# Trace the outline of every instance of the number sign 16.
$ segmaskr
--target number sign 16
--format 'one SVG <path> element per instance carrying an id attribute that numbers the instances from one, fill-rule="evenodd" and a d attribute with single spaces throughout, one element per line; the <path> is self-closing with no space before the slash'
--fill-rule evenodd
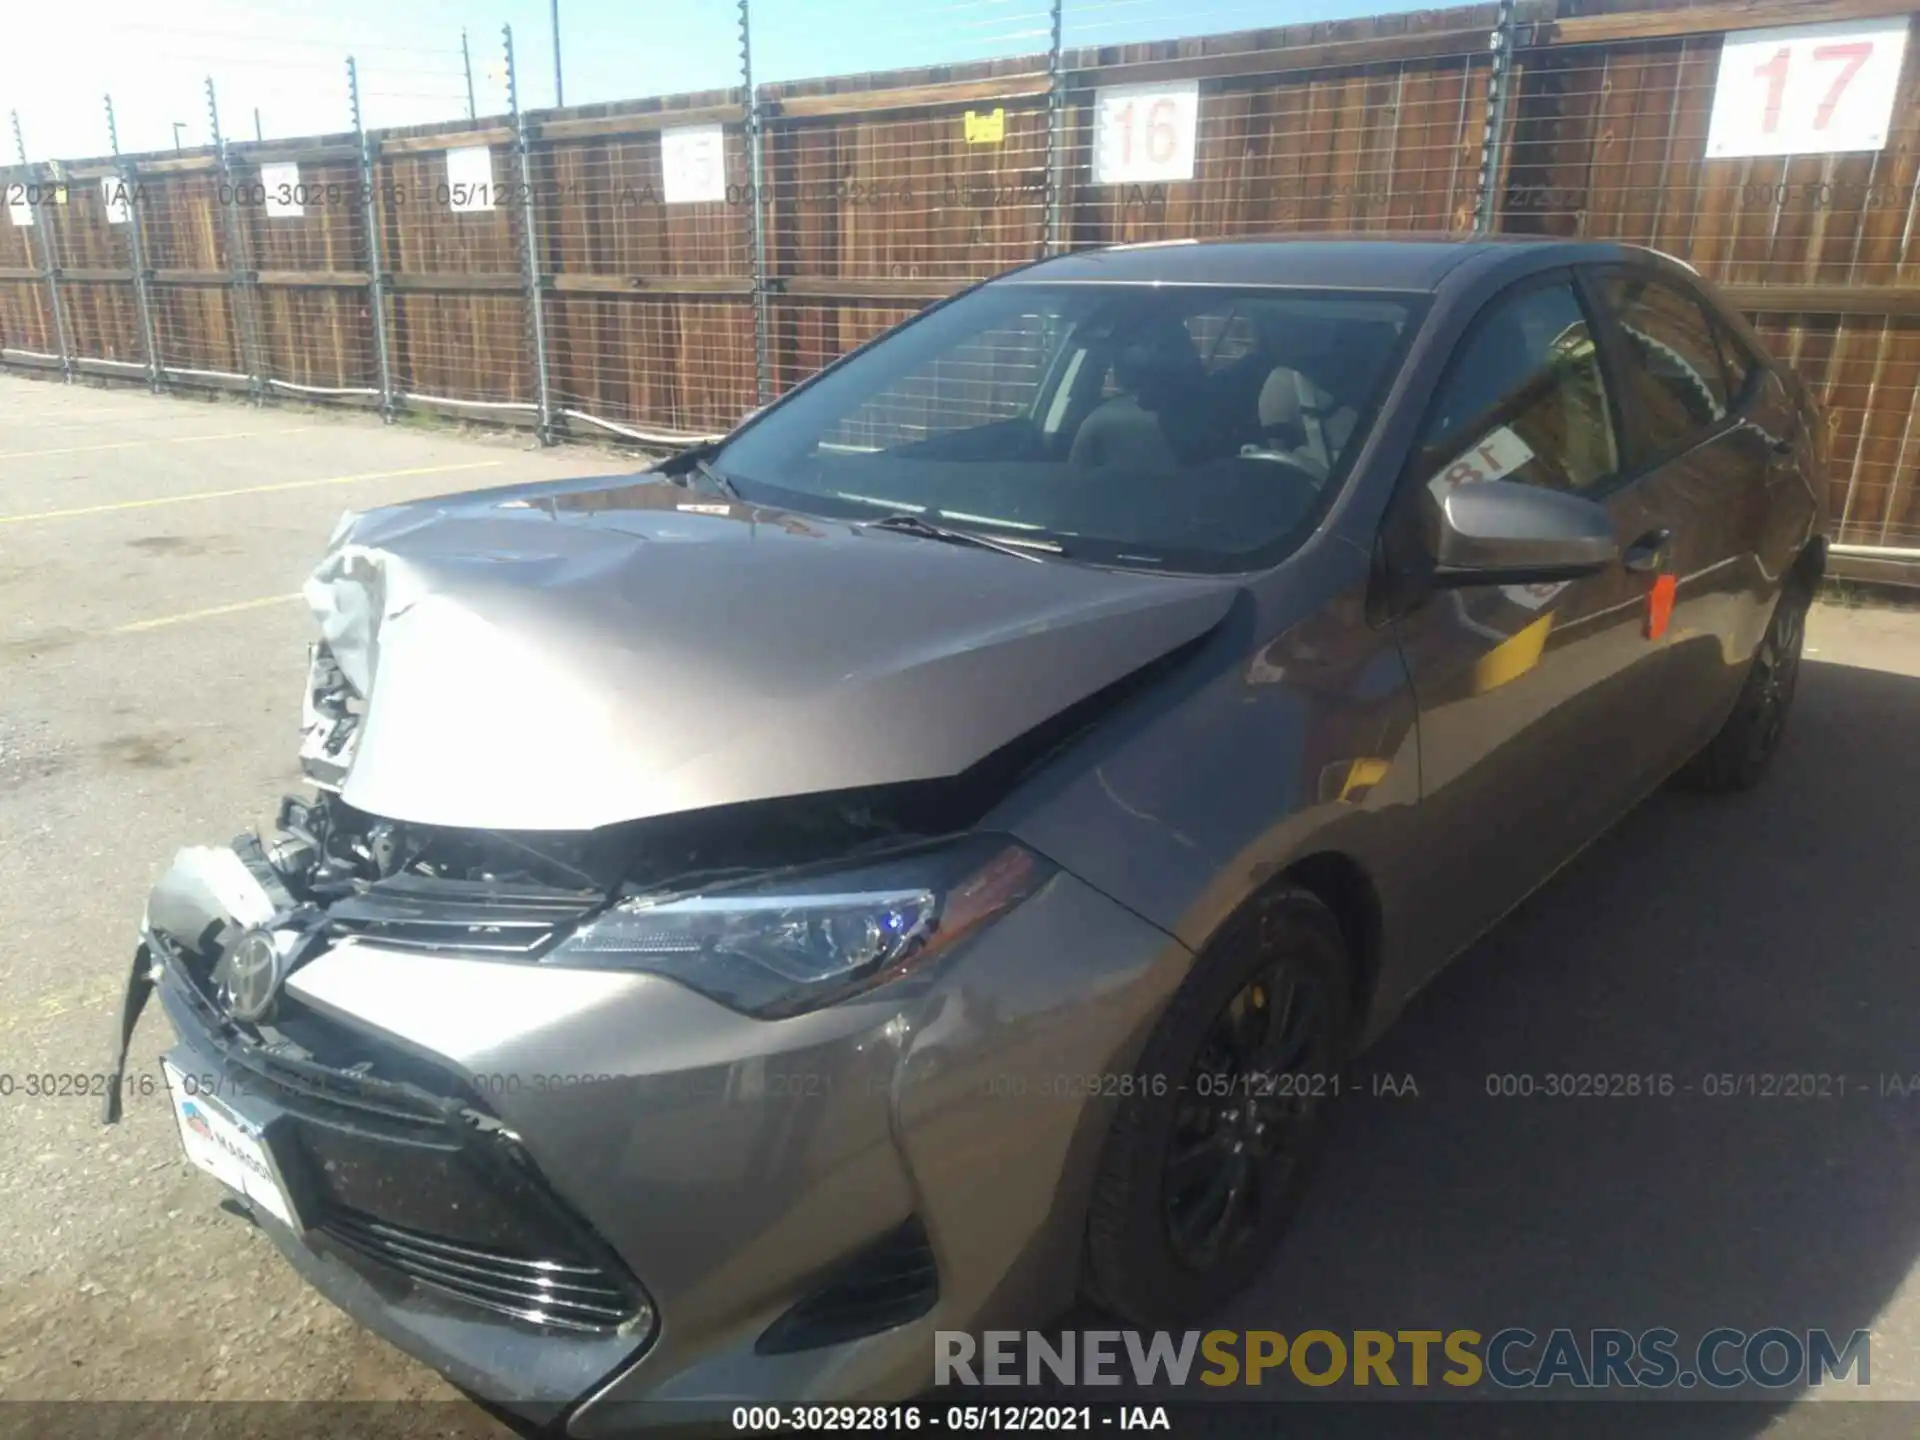
<path id="1" fill-rule="evenodd" d="M 1731 33 L 1723 45 L 1707 144 L 1708 159 L 1881 150 L 1885 145 L 1904 56 L 1909 21 L 1904 17 Z"/>
<path id="2" fill-rule="evenodd" d="M 1096 132 L 1093 177 L 1094 184 L 1143 183 L 1190 180 L 1194 174 L 1198 107 L 1197 81 L 1101 87 L 1096 96 Z"/>

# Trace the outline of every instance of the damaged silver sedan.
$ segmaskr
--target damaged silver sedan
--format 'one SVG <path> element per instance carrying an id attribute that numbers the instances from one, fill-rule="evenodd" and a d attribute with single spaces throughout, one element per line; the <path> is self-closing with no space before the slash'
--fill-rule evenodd
<path id="1" fill-rule="evenodd" d="M 188 1157 L 223 1181 L 303 1275 L 353 1315 L 491 1404 L 582 1437 L 748 1401 L 909 1398 L 933 1379 L 936 1331 L 1031 1327 L 1084 1297 L 1145 1328 L 1191 1323 L 1255 1277 L 1286 1229 L 1343 1066 L 1438 968 L 1644 795 L 1677 772 L 1710 789 L 1754 784 L 1778 748 L 1822 555 L 1822 429 L 1792 374 L 1688 270 L 1613 245 L 1300 242 L 1125 248 L 1054 259 L 969 291 L 837 363 L 723 440 L 635 476 L 481 491 L 348 517 L 306 588 L 317 622 L 300 750 L 312 793 L 284 800 L 272 832 L 182 852 L 150 896 L 118 1045 L 156 990 L 177 1038 L 163 1063 Z"/>

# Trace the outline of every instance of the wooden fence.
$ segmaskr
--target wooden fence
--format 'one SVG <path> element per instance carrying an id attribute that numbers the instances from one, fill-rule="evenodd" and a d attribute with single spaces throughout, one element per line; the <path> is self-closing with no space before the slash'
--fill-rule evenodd
<path id="1" fill-rule="evenodd" d="M 782 84 L 712 92 L 395 131 L 15 168 L 4 179 L 33 204 L 34 225 L 0 223 L 0 358 L 10 365 L 322 397 L 391 408 L 422 405 L 666 443 L 716 432 L 842 352 L 960 286 L 1057 249 L 1129 241 L 1301 231 L 1468 231 L 1480 196 L 1495 7 L 1483 6 L 1021 57 L 974 65 Z M 1537 0 L 1520 6 L 1492 199 L 1496 230 L 1634 240 L 1683 258 L 1720 283 L 1818 389 L 1828 410 L 1839 539 L 1867 546 L 1920 546 L 1914 413 L 1920 406 L 1920 56 L 1909 46 L 1887 142 L 1875 152 L 1725 161 L 1704 156 L 1720 49 L 1728 33 L 1775 25 L 1905 15 L 1912 0 L 1709 0 L 1695 5 Z M 1093 184 L 1092 116 L 1102 86 L 1192 79 L 1200 92 L 1194 179 L 1149 186 Z M 723 126 L 727 199 L 667 205 L 660 132 L 693 123 Z M 496 203 L 472 213 L 450 209 L 446 150 L 491 146 Z M 302 215 L 268 214 L 261 167 L 297 163 Z M 115 224 L 103 180 L 124 185 L 131 212 Z M 751 185 L 756 134 L 763 182 Z"/>

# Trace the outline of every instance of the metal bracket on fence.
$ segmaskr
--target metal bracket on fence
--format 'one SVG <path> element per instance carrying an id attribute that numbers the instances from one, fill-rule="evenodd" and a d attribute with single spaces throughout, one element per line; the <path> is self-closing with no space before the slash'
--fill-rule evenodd
<path id="1" fill-rule="evenodd" d="M 537 407 L 536 435 L 541 445 L 554 444 L 556 437 L 549 382 L 547 344 L 540 279 L 540 262 L 533 196 L 530 142 L 525 117 L 519 104 L 511 25 L 503 25 L 507 96 L 518 169 L 525 289 L 536 383 Z"/>
<path id="2" fill-rule="evenodd" d="M 59 272 L 50 237 L 37 223 L 30 227 L 38 236 L 41 268 L 48 292 L 50 317 L 54 331 L 63 380 L 71 383 L 75 370 L 59 282 Z M 17 157 L 24 176 L 27 171 L 28 163 L 17 109 L 11 113 L 11 124 Z M 42 205 L 42 209 L 51 225 L 51 207 Z M 23 188 L 30 189 L 31 181 L 23 179 Z M 33 203 L 29 192 L 28 203 Z"/>
<path id="3" fill-rule="evenodd" d="M 766 219 L 767 196 L 764 191 L 763 112 L 753 75 L 749 0 L 739 0 L 739 33 L 746 134 L 750 173 L 750 206 L 752 282 L 755 332 L 755 404 L 763 407 L 771 398 L 769 298 L 773 288 L 767 272 Z"/>
<path id="4" fill-rule="evenodd" d="M 348 56 L 346 63 L 351 114 L 358 145 L 358 166 L 368 251 L 369 307 L 377 364 L 380 414 L 384 423 L 393 423 L 395 419 L 395 394 L 392 381 L 386 310 L 386 276 L 382 261 L 372 145 L 364 127 L 355 59 Z"/>
<path id="5" fill-rule="evenodd" d="M 237 198 L 227 144 L 221 129 L 213 78 L 208 76 L 206 86 L 209 119 L 218 165 L 219 184 L 226 189 L 229 203 L 222 204 L 217 192 L 214 201 L 223 210 L 228 246 L 228 267 L 231 279 L 233 312 L 249 399 L 257 405 L 263 402 L 265 389 L 258 336 L 254 321 L 254 272 L 245 264 L 246 248 L 244 232 L 239 222 Z"/>
<path id="6" fill-rule="evenodd" d="M 152 271 L 147 264 L 134 167 L 123 163 L 117 167 L 116 177 L 127 212 L 130 257 L 133 270 L 135 299 L 147 360 L 148 383 L 151 391 L 157 394 L 163 387 L 163 376 L 152 313 L 150 289 Z M 116 118 L 111 96 L 106 95 L 104 101 L 111 152 L 117 162 L 120 158 Z"/>
<path id="7" fill-rule="evenodd" d="M 1501 176 L 1501 150 L 1504 142 L 1505 126 L 1515 34 L 1515 0 L 1499 0 L 1495 27 L 1488 38 L 1491 58 L 1474 229 L 1476 233 L 1489 234 L 1495 229 L 1500 208 L 1497 190 Z"/>

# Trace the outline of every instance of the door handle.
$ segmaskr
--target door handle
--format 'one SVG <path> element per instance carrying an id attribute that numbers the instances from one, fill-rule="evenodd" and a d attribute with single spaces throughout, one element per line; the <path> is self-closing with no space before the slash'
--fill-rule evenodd
<path id="1" fill-rule="evenodd" d="M 1622 563 L 1625 569 L 1634 573 L 1656 573 L 1667 568 L 1672 556 L 1672 533 L 1670 529 L 1658 528 L 1647 532 L 1630 544 L 1622 554 Z"/>

